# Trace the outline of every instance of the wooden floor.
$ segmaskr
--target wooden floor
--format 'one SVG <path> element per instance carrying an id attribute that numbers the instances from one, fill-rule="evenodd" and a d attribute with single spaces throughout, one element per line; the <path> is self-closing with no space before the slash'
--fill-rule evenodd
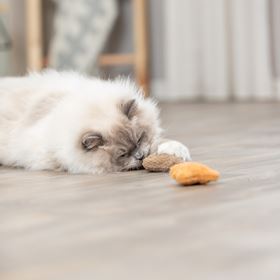
<path id="1" fill-rule="evenodd" d="M 0 168 L 0 276 L 1 280 L 98 279 L 233 279 L 280 279 L 280 104 L 250 105 L 198 105 L 173 104 L 175 105 L 162 105 L 162 117 L 167 136 L 181 140 L 189 146 L 194 160 L 208 164 L 221 172 L 222 176 L 218 182 L 207 186 L 183 187 L 178 186 L 165 174 L 150 174 L 143 171 L 139 171 L 101 176 L 67 175 L 63 173 L 37 172 Z"/>

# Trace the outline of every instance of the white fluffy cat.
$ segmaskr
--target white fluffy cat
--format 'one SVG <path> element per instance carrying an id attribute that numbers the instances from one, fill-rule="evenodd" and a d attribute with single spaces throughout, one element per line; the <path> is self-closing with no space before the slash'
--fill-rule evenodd
<path id="1" fill-rule="evenodd" d="M 73 72 L 57 72 L 50 69 L 41 73 L 33 73 L 25 77 L 0 79 L 0 164 L 10 166 L 16 166 L 34 170 L 63 170 L 73 173 L 98 173 L 129 170 L 140 168 L 143 158 L 153 152 L 174 154 L 188 160 L 190 159 L 189 150 L 182 144 L 175 141 L 165 141 L 160 138 L 161 131 L 158 116 L 158 110 L 154 102 L 149 99 L 144 99 L 141 93 L 133 84 L 126 80 L 105 81 L 95 78 L 89 78 Z"/>

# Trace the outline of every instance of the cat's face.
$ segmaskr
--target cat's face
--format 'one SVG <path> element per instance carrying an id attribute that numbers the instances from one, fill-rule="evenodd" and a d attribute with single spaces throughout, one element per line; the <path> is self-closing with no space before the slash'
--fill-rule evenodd
<path id="1" fill-rule="evenodd" d="M 81 139 L 81 148 L 87 157 L 91 157 L 95 165 L 96 166 L 104 171 L 123 171 L 141 168 L 143 159 L 148 156 L 154 143 L 157 138 L 159 133 L 159 129 L 157 121 L 157 111 L 149 115 L 148 110 L 152 109 L 144 106 L 140 107 L 136 100 L 132 99 L 117 105 L 118 109 L 118 114 L 115 120 L 112 120 L 112 124 L 110 128 L 105 131 L 101 129 L 88 131 L 82 134 Z M 152 110 L 157 110 L 155 106 Z"/>

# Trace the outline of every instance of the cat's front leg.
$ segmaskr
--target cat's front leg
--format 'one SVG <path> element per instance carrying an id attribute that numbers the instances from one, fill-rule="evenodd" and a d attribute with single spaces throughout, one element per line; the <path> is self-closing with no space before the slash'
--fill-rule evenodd
<path id="1" fill-rule="evenodd" d="M 191 161 L 191 158 L 189 150 L 185 145 L 179 142 L 174 140 L 169 140 L 165 139 L 160 141 L 159 142 L 156 147 L 155 152 L 158 154 L 167 154 L 174 155 L 178 157 L 180 157 L 185 161 Z"/>

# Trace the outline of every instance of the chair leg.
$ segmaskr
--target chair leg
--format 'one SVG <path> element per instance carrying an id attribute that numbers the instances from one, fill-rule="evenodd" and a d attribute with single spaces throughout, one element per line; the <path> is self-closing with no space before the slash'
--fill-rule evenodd
<path id="1" fill-rule="evenodd" d="M 147 44 L 148 46 L 147 21 L 147 10 L 146 6 L 147 4 L 146 0 L 133 0 L 134 35 L 135 62 L 134 66 L 135 74 L 136 79 L 138 83 L 142 88 L 144 90 L 145 96 L 149 96 L 149 85 L 148 62 L 148 51 Z"/>
<path id="2" fill-rule="evenodd" d="M 42 42 L 42 14 L 41 10 L 42 0 L 26 0 L 26 30 L 27 62 L 27 66 L 28 70 L 41 70 L 43 66 Z"/>

